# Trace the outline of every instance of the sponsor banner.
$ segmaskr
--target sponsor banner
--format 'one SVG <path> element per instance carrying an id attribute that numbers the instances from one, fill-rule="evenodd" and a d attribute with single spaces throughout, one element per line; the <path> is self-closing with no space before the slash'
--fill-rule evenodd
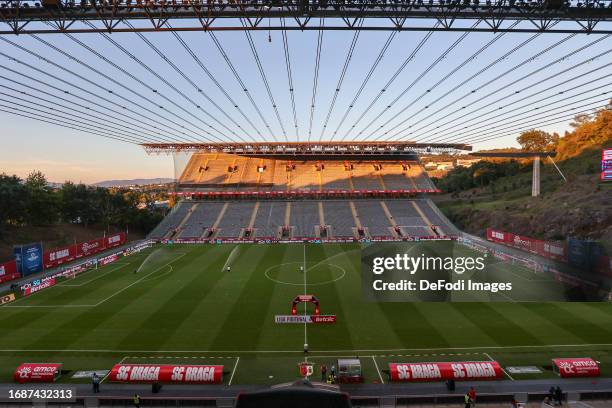
<path id="1" fill-rule="evenodd" d="M 565 244 L 560 242 L 548 242 L 535 239 L 528 237 L 500 231 L 489 228 L 486 231 L 487 240 L 520 249 L 524 251 L 536 254 L 551 259 L 566 261 L 567 259 L 567 248 Z"/>
<path id="2" fill-rule="evenodd" d="M 37 280 L 33 281 L 31 285 L 26 286 L 24 289 L 24 296 L 28 296 L 39 291 L 44 289 L 55 285 L 56 281 L 55 276 L 51 278 L 46 278 L 42 280 Z"/>
<path id="3" fill-rule="evenodd" d="M 389 363 L 389 372 L 391 381 L 404 382 L 427 382 L 453 380 L 457 381 L 496 380 L 503 378 L 503 372 L 501 367 L 497 361 L 487 361 L 485 362 L 443 362 L 421 363 Z"/>
<path id="4" fill-rule="evenodd" d="M 537 374 L 542 373 L 541 369 L 535 366 L 508 366 L 507 368 L 506 366 L 506 371 L 510 374 Z"/>
<path id="5" fill-rule="evenodd" d="M 97 239 L 77 244 L 77 258 L 88 256 L 99 252 L 105 249 L 105 240 L 106 239 L 102 238 Z"/>
<path id="6" fill-rule="evenodd" d="M 331 324 L 336 323 L 337 315 L 275 315 L 275 323 L 280 324 L 312 324 L 310 323 L 319 324 Z"/>
<path id="7" fill-rule="evenodd" d="M 223 380 L 223 365 L 168 365 L 146 364 L 116 364 L 111 370 L 107 380 L 114 382 L 137 383 L 156 383 L 154 382 L 167 383 L 200 384 L 221 384 Z"/>
<path id="8" fill-rule="evenodd" d="M 123 231 L 119 233 L 111 235 L 105 237 L 105 246 L 106 248 L 110 248 L 122 245 L 126 242 L 126 235 Z"/>
<path id="9" fill-rule="evenodd" d="M 25 276 L 43 271 L 43 251 L 42 244 L 38 243 L 31 244 L 21 245 L 14 247 L 15 260 L 17 265 L 17 271 L 23 276 Z"/>
<path id="10" fill-rule="evenodd" d="M 596 377 L 600 376 L 600 371 L 599 364 L 591 358 L 561 358 L 557 359 L 553 359 L 553 371 L 563 378 L 582 377 Z"/>
<path id="11" fill-rule="evenodd" d="M 120 258 L 119 254 L 111 254 L 113 255 L 106 256 L 99 259 L 98 260 L 98 265 L 100 266 L 104 266 L 111 263 L 116 261 Z"/>
<path id="12" fill-rule="evenodd" d="M 18 367 L 14 373 L 14 381 L 19 383 L 38 382 L 53 382 L 58 379 L 61 374 L 62 363 L 23 363 Z"/>
<path id="13" fill-rule="evenodd" d="M 45 269 L 52 268 L 62 264 L 76 259 L 77 255 L 77 249 L 76 245 L 71 245 L 66 247 L 54 249 L 49 251 L 45 251 L 43 255 L 43 261 Z"/>
<path id="14" fill-rule="evenodd" d="M 0 264 L 0 283 L 8 281 L 19 278 L 21 276 L 17 270 L 17 264 L 15 260 L 13 260 L 8 262 Z"/>
<path id="15" fill-rule="evenodd" d="M 602 150 L 601 176 L 602 181 L 612 181 L 612 148 L 607 148 Z"/>
<path id="16" fill-rule="evenodd" d="M 109 370 L 91 370 L 89 371 L 76 371 L 72 376 L 72 378 L 78 379 L 82 379 L 86 378 L 88 379 L 92 378 L 93 374 L 95 373 L 98 377 L 103 378 L 109 373 Z"/>
<path id="17" fill-rule="evenodd" d="M 14 293 L 9 293 L 11 294 L 1 295 L 0 296 L 0 305 L 6 304 L 11 302 L 15 300 L 16 298 Z"/>

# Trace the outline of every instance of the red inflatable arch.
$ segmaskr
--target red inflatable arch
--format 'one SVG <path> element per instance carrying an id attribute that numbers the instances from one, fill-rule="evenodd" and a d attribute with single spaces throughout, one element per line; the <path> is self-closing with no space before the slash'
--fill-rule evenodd
<path id="1" fill-rule="evenodd" d="M 319 300 L 313 295 L 300 295 L 295 297 L 292 303 L 292 315 L 297 315 L 297 304 L 305 302 L 309 302 L 314 304 L 315 305 L 315 309 L 314 314 L 316 315 L 320 315 L 320 309 Z"/>

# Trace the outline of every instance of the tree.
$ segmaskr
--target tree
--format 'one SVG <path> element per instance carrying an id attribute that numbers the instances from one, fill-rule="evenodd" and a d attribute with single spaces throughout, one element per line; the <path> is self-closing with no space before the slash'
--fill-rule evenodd
<path id="1" fill-rule="evenodd" d="M 25 205 L 27 198 L 27 192 L 23 184 L 21 179 L 16 176 L 9 176 L 3 173 L 0 176 L 0 232 L 2 231 L 3 227 L 9 224 L 20 224 L 24 222 L 26 213 L 26 209 Z"/>
<path id="2" fill-rule="evenodd" d="M 56 222 L 58 217 L 57 206 L 57 201 L 43 173 L 39 171 L 33 171 L 27 177 L 24 185 L 27 192 L 26 210 L 28 222 L 34 225 L 48 225 Z"/>
<path id="3" fill-rule="evenodd" d="M 517 141 L 525 151 L 546 151 L 553 150 L 558 142 L 560 136 L 556 133 L 552 135 L 542 130 L 531 129 L 522 133 L 517 139 Z"/>

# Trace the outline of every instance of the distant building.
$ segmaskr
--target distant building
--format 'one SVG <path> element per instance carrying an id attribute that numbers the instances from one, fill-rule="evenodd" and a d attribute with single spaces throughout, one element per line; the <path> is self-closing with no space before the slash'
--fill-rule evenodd
<path id="1" fill-rule="evenodd" d="M 475 163 L 479 162 L 482 159 L 457 159 L 456 162 L 456 166 L 459 167 L 469 167 Z"/>

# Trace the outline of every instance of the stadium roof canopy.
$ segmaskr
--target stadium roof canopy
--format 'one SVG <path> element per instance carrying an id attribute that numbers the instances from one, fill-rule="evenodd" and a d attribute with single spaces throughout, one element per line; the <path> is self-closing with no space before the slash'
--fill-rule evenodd
<path id="1" fill-rule="evenodd" d="M 218 152 L 238 154 L 275 155 L 284 155 L 288 154 L 301 155 L 394 155 L 419 152 L 463 150 L 472 151 L 472 146 L 459 143 L 419 143 L 408 141 L 399 142 L 395 141 L 379 141 L 373 142 L 361 141 L 330 142 L 329 141 L 311 143 L 297 142 L 225 143 L 180 143 L 176 144 L 164 143 L 155 143 L 141 144 L 148 153 L 167 153 L 197 151 L 202 152 Z"/>

